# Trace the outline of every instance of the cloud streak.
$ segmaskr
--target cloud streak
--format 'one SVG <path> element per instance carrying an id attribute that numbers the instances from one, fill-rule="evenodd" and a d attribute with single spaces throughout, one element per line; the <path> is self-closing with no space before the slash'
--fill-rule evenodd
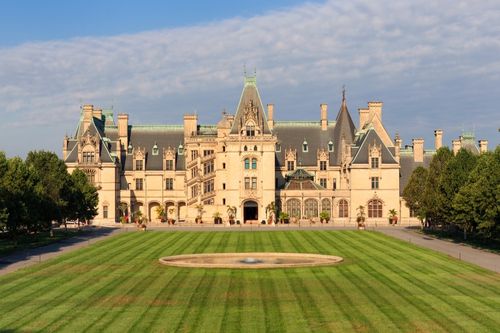
<path id="1" fill-rule="evenodd" d="M 385 118 L 390 131 L 398 130 L 407 138 L 426 131 L 431 134 L 433 128 L 413 128 L 410 121 L 453 129 L 461 122 L 469 124 L 476 122 L 479 134 L 490 135 L 490 142 L 499 143 L 496 128 L 500 125 L 495 106 L 500 80 L 500 63 L 496 57 L 500 52 L 500 6 L 494 1 L 483 1 L 479 3 L 448 1 L 431 1 L 422 6 L 418 1 L 390 3 L 383 1 L 357 0 L 348 2 L 331 1 L 321 4 L 306 4 L 283 11 L 273 11 L 264 15 L 247 18 L 238 17 L 205 25 L 96 38 L 86 38 L 26 44 L 0 50 L 0 110 L 4 120 L 0 128 L 1 148 L 11 154 L 25 154 L 37 137 L 51 135 L 44 148 L 58 151 L 63 135 L 77 123 L 80 102 L 101 105 L 114 104 L 117 112 L 127 112 L 138 122 L 181 122 L 182 114 L 196 109 L 204 121 L 215 122 L 223 106 L 234 112 L 241 87 L 242 68 L 245 63 L 250 71 L 257 67 L 260 88 L 267 102 L 277 102 L 277 117 L 284 119 L 309 119 L 319 104 L 325 101 L 338 104 L 338 92 L 343 83 L 347 83 L 351 110 L 362 106 L 370 99 L 382 99 L 386 104 Z M 21 140 L 8 140 L 20 129 L 26 133 Z M 470 110 L 473 105 L 482 105 L 481 110 Z M 443 123 L 435 124 L 436 114 Z"/>

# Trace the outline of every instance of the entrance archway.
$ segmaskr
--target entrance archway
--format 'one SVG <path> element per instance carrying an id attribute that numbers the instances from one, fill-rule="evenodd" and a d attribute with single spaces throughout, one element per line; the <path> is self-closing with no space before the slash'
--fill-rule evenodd
<path id="1" fill-rule="evenodd" d="M 250 220 L 258 221 L 258 206 L 257 202 L 253 201 L 247 201 L 244 203 L 243 214 L 244 222 L 246 222 Z"/>

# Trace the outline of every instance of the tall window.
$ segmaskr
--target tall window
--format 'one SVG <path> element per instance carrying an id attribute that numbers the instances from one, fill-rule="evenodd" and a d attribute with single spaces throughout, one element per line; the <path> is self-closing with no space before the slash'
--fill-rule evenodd
<path id="1" fill-rule="evenodd" d="M 379 189 L 379 177 L 371 177 L 371 189 Z"/>
<path id="2" fill-rule="evenodd" d="M 247 125 L 246 128 L 246 136 L 255 136 L 255 126 L 253 125 Z"/>
<path id="3" fill-rule="evenodd" d="M 83 152 L 83 163 L 93 163 L 95 158 L 95 156 L 94 152 Z"/>
<path id="4" fill-rule="evenodd" d="M 191 170 L 191 178 L 194 178 L 198 176 L 198 167 L 193 167 Z"/>
<path id="5" fill-rule="evenodd" d="M 136 178 L 136 190 L 142 191 L 143 189 L 143 179 L 141 178 Z"/>
<path id="6" fill-rule="evenodd" d="M 321 211 L 323 212 L 327 212 L 329 215 L 331 212 L 331 201 L 328 199 L 325 198 L 321 200 L 322 207 Z"/>
<path id="7" fill-rule="evenodd" d="M 105 205 L 103 207 L 103 218 L 106 219 L 108 218 L 108 207 L 109 206 Z"/>
<path id="8" fill-rule="evenodd" d="M 295 161 L 287 161 L 287 170 L 289 171 L 293 171 L 295 168 Z"/>
<path id="9" fill-rule="evenodd" d="M 173 167 L 173 160 L 171 159 L 169 159 L 165 161 L 166 169 L 167 170 L 171 170 L 175 169 Z"/>
<path id="10" fill-rule="evenodd" d="M 252 160 L 252 169 L 256 169 L 257 167 L 257 160 L 258 159 L 254 158 Z"/>
<path id="11" fill-rule="evenodd" d="M 301 218 L 301 204 L 299 199 L 289 199 L 286 203 L 286 211 L 289 215 L 291 217 Z"/>
<path id="12" fill-rule="evenodd" d="M 245 158 L 244 161 L 244 167 L 245 169 L 249 169 L 250 167 L 250 162 L 249 158 Z"/>
<path id="13" fill-rule="evenodd" d="M 143 162 L 145 161 L 141 160 L 136 160 L 136 170 L 139 171 L 143 170 Z"/>
<path id="14" fill-rule="evenodd" d="M 244 179 L 245 189 L 248 190 L 256 190 L 257 188 L 257 178 L 255 177 L 245 177 Z"/>
<path id="15" fill-rule="evenodd" d="M 368 217 L 371 218 L 381 218 L 382 216 L 382 202 L 379 200 L 372 200 L 368 202 Z"/>
<path id="16" fill-rule="evenodd" d="M 191 197 L 193 198 L 198 196 L 198 185 L 193 185 L 191 188 Z"/>
<path id="17" fill-rule="evenodd" d="M 377 157 L 372 157 L 371 160 L 371 167 L 372 169 L 376 169 L 379 168 L 379 158 Z"/>
<path id="18" fill-rule="evenodd" d="M 204 158 L 205 156 L 209 156 L 214 154 L 214 150 L 204 150 L 203 153 Z"/>
<path id="19" fill-rule="evenodd" d="M 205 163 L 204 164 L 204 175 L 207 175 L 214 172 L 214 161 L 212 160 Z"/>
<path id="20" fill-rule="evenodd" d="M 320 185 L 325 188 L 327 188 L 327 179 L 325 178 L 320 178 L 319 181 Z"/>
<path id="21" fill-rule="evenodd" d="M 347 218 L 349 214 L 348 207 L 348 203 L 346 200 L 342 199 L 343 200 L 340 200 L 338 204 L 339 208 L 339 218 Z"/>
<path id="22" fill-rule="evenodd" d="M 165 189 L 168 190 L 173 190 L 173 178 L 166 178 L 165 181 Z"/>
<path id="23" fill-rule="evenodd" d="M 305 217 L 308 218 L 314 217 L 318 217 L 318 204 L 317 200 L 313 199 L 306 199 L 304 203 L 305 207 Z"/>
<path id="24" fill-rule="evenodd" d="M 203 183 L 204 189 L 204 193 L 210 193 L 214 191 L 214 179 L 211 179 Z"/>
<path id="25" fill-rule="evenodd" d="M 84 170 L 85 175 L 86 174 L 88 182 L 92 184 L 95 184 L 95 170 Z"/>
<path id="26" fill-rule="evenodd" d="M 337 185 L 336 187 L 337 184 L 336 181 L 336 178 L 334 178 L 333 181 L 333 190 L 336 190 Z"/>
<path id="27" fill-rule="evenodd" d="M 320 170 L 326 170 L 327 168 L 327 161 L 320 161 Z"/>
<path id="28" fill-rule="evenodd" d="M 191 159 L 193 160 L 197 158 L 198 156 L 198 151 L 196 150 L 192 150 L 191 153 Z"/>

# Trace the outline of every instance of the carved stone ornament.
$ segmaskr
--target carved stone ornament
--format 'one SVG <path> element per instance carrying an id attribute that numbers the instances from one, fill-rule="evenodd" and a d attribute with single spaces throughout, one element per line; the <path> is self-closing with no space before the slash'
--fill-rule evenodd
<path id="1" fill-rule="evenodd" d="M 285 159 L 288 160 L 296 160 L 297 152 L 297 150 L 292 148 L 288 148 L 290 149 L 285 149 Z"/>
<path id="2" fill-rule="evenodd" d="M 168 148 L 163 148 L 163 159 L 168 160 L 172 159 L 171 160 L 175 159 L 175 149 L 169 146 Z"/>
<path id="3" fill-rule="evenodd" d="M 317 159 L 320 160 L 328 160 L 328 156 L 329 154 L 327 150 L 328 149 L 323 148 L 319 148 L 317 154 Z"/>
<path id="4" fill-rule="evenodd" d="M 381 146 L 376 144 L 375 140 L 369 147 L 369 156 L 374 157 L 379 157 L 381 153 Z"/>
<path id="5" fill-rule="evenodd" d="M 98 143 L 98 139 L 97 136 L 94 136 L 90 135 L 89 131 L 86 131 L 84 135 L 80 138 L 80 147 L 82 148 L 86 146 L 86 145 L 90 145 L 95 148 L 97 148 Z"/>
<path id="6" fill-rule="evenodd" d="M 245 121 L 252 120 L 254 120 L 257 124 L 257 117 L 258 109 L 253 100 L 251 100 L 245 105 L 244 109 Z"/>
<path id="7" fill-rule="evenodd" d="M 135 147 L 134 150 L 133 154 L 133 158 L 137 160 L 145 159 L 145 148 L 143 147 Z"/>

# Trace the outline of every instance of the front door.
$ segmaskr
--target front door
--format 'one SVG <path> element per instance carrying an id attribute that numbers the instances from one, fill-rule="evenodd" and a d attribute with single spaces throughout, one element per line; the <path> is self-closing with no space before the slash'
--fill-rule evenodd
<path id="1" fill-rule="evenodd" d="M 250 220 L 253 220 L 258 222 L 258 204 L 254 201 L 246 201 L 244 205 L 244 221 L 245 223 Z"/>

